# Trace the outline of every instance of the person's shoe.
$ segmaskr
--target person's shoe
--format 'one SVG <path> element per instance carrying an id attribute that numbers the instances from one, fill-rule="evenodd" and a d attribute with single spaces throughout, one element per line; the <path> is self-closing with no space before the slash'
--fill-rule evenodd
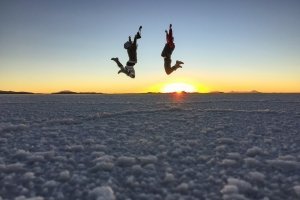
<path id="1" fill-rule="evenodd" d="M 177 60 L 176 62 L 176 66 L 178 63 L 178 65 L 185 64 L 181 61 Z"/>
<path id="2" fill-rule="evenodd" d="M 114 57 L 116 58 L 112 58 L 110 59 L 116 62 L 119 60 L 118 57 Z"/>
<path id="3" fill-rule="evenodd" d="M 184 63 L 180 61 L 176 61 L 176 63 L 173 68 L 175 70 L 179 69 L 177 68 L 182 68 L 181 64 L 185 64 Z"/>
<path id="4" fill-rule="evenodd" d="M 142 38 L 141 37 L 140 32 L 137 32 L 136 37 L 138 39 Z"/>
<path id="5" fill-rule="evenodd" d="M 175 65 L 173 68 L 173 70 L 178 70 L 176 69 L 181 68 L 183 67 L 179 65 Z"/>

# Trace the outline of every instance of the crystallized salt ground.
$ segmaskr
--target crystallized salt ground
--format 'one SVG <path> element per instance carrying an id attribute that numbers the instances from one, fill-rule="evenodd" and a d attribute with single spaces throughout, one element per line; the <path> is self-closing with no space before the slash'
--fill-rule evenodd
<path id="1" fill-rule="evenodd" d="M 118 199 L 191 199 L 258 200 L 277 199 L 292 200 L 300 198 L 299 174 L 300 166 L 299 146 L 300 136 L 300 106 L 299 95 L 197 95 L 189 94 L 178 100 L 171 95 L 148 95 L 123 95 L 57 96 L 53 95 L 17 96 L 0 96 L 0 199 L 26 200 L 81 199 L 109 200 Z"/>

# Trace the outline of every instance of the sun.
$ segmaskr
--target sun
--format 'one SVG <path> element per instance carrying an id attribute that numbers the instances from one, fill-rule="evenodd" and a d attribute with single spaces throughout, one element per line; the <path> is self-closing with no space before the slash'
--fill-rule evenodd
<path id="1" fill-rule="evenodd" d="M 184 83 L 171 83 L 173 84 L 169 84 L 162 88 L 162 92 L 165 93 L 171 93 L 175 92 L 178 93 L 185 92 L 190 93 L 195 92 L 197 91 L 195 87 L 193 85 Z"/>

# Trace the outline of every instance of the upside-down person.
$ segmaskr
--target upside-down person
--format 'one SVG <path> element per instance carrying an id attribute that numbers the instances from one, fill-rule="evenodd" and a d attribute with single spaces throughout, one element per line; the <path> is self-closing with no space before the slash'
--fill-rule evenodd
<path id="1" fill-rule="evenodd" d="M 120 69 L 118 72 L 118 74 L 120 73 L 124 73 L 128 76 L 132 78 L 135 78 L 135 73 L 134 66 L 137 62 L 137 39 L 140 39 L 141 37 L 141 32 L 142 26 L 140 26 L 138 31 L 135 36 L 133 42 L 132 41 L 130 35 L 128 41 L 124 43 L 124 47 L 127 51 L 129 59 L 127 62 L 125 67 L 122 65 L 118 58 L 118 57 L 111 58 L 111 60 L 115 61 Z"/>

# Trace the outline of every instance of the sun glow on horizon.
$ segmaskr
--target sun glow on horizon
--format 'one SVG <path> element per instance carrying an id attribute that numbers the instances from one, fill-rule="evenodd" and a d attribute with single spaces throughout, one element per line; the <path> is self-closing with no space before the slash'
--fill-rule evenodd
<path id="1" fill-rule="evenodd" d="M 167 85 L 162 88 L 161 92 L 166 93 L 171 93 L 175 92 L 177 93 L 186 92 L 188 93 L 197 92 L 197 90 L 193 85 L 184 83 L 172 83 Z"/>

